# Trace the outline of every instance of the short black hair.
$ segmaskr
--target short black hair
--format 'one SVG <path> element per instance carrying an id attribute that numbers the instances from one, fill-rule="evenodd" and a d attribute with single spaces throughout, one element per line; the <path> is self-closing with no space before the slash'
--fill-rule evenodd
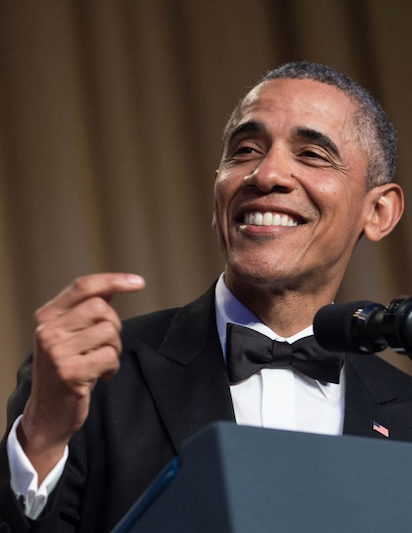
<path id="1" fill-rule="evenodd" d="M 268 81 L 285 78 L 290 79 L 309 79 L 337 87 L 343 92 L 354 102 L 358 109 L 354 116 L 354 124 L 359 134 L 359 142 L 366 152 L 368 159 L 368 167 L 366 181 L 366 187 L 369 189 L 385 183 L 393 181 L 395 172 L 397 140 L 394 128 L 387 114 L 370 93 L 347 76 L 336 70 L 323 64 L 301 61 L 285 64 L 269 72 L 258 80 L 255 86 Z M 223 139 L 225 140 L 228 132 L 238 120 L 243 106 L 244 98 L 242 98 L 233 112 L 226 126 Z"/>

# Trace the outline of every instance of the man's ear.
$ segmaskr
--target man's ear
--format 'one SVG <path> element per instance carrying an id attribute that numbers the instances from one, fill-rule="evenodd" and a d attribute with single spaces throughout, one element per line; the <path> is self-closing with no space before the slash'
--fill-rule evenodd
<path id="1" fill-rule="evenodd" d="M 364 233 L 368 239 L 375 242 L 380 240 L 392 231 L 401 217 L 404 209 L 404 196 L 401 188 L 398 184 L 388 183 L 380 186 L 375 187 L 368 192 L 372 202 L 370 206 L 370 214 L 364 228 Z"/>

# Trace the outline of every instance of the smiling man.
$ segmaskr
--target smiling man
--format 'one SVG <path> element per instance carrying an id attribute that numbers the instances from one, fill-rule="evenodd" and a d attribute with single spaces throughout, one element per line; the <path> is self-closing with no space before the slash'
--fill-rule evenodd
<path id="1" fill-rule="evenodd" d="M 403 211 L 403 196 L 400 187 L 392 182 L 395 157 L 395 138 L 392 126 L 379 105 L 354 82 L 330 68 L 310 63 L 291 63 L 271 72 L 240 101 L 225 128 L 221 163 L 216 174 L 213 221 L 226 261 L 225 272 L 206 294 L 185 307 L 130 319 L 122 325 L 107 301 L 111 294 L 140 290 L 145 285 L 141 277 L 123 274 L 101 274 L 80 278 L 37 312 L 34 353 L 21 368 L 18 387 L 9 404 L 10 432 L 1 445 L 0 517 L 5 531 L 106 532 L 112 528 L 189 436 L 214 420 L 228 420 L 255 426 L 338 435 L 342 433 L 380 438 L 388 438 L 374 429 L 373 421 L 390 430 L 390 438 L 412 441 L 412 379 L 374 356 L 360 358 L 351 354 L 330 354 L 319 348 L 312 338 L 312 323 L 316 310 L 334 300 L 352 252 L 361 235 L 376 242 L 392 231 Z"/>
<path id="2" fill-rule="evenodd" d="M 271 78 L 270 73 L 266 80 L 251 91 L 241 104 L 225 133 L 223 158 L 217 175 L 215 190 L 215 223 L 226 259 L 226 283 L 231 292 L 266 324 L 282 335 L 291 335 L 310 324 L 319 307 L 333 301 L 353 250 L 361 234 L 376 242 L 392 230 L 402 213 L 402 194 L 399 186 L 389 182 L 389 174 L 374 177 L 379 186 L 368 186 L 368 144 L 379 143 L 375 132 L 369 131 L 370 139 L 361 143 L 362 133 L 356 123 L 360 105 L 335 86 L 308 79 Z M 301 306 L 297 317 L 296 306 Z"/>

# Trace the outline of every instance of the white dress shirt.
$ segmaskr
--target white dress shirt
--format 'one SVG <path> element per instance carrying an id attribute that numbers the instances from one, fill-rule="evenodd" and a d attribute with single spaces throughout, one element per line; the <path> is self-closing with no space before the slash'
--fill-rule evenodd
<path id="1" fill-rule="evenodd" d="M 38 518 L 47 503 L 48 496 L 56 486 L 63 472 L 68 456 L 68 446 L 66 446 L 64 454 L 60 461 L 58 462 L 39 487 L 38 484 L 38 474 L 25 454 L 18 440 L 16 431 L 22 417 L 22 415 L 16 419 L 8 437 L 7 444 L 7 448 L 11 479 L 11 487 L 17 498 L 23 496 L 24 507 L 24 511 L 27 517 L 34 519 Z"/>
<path id="2" fill-rule="evenodd" d="M 237 424 L 260 427 L 336 435 L 342 434 L 344 411 L 344 375 L 342 371 L 340 384 L 322 383 L 291 369 L 264 369 L 247 379 L 230 387 Z M 8 437 L 7 446 L 11 476 L 11 486 L 17 497 L 23 496 L 26 516 L 34 520 L 39 516 L 46 505 L 48 496 L 57 484 L 63 471 L 68 455 L 67 447 L 63 457 L 39 487 L 37 474 L 21 447 L 16 436 L 16 431 L 20 417 L 15 423 Z M 215 296 L 217 328 L 224 355 L 226 358 L 226 328 L 228 322 L 249 327 L 277 341 L 293 342 L 314 332 L 311 326 L 289 338 L 282 338 L 264 324 L 239 301 L 231 293 L 226 286 L 223 273 L 217 283 Z"/>
<path id="3" fill-rule="evenodd" d="M 245 380 L 230 387 L 237 424 L 278 429 L 335 435 L 342 435 L 343 425 L 345 388 L 343 371 L 339 384 L 321 383 L 291 368 L 284 369 L 264 369 Z M 226 354 L 226 328 L 228 322 L 248 327 L 280 342 L 284 341 L 292 343 L 302 338 L 313 334 L 313 327 L 311 326 L 286 339 L 278 335 L 263 323 L 228 290 L 222 273 L 216 287 L 216 314 L 218 331 L 224 354 Z"/>

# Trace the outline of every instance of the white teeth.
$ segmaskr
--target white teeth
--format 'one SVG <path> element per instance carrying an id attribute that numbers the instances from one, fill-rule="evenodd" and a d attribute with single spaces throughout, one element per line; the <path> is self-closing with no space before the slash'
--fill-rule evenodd
<path id="1" fill-rule="evenodd" d="M 282 215 L 282 217 L 279 213 L 265 212 L 266 213 L 258 212 L 246 212 L 244 215 L 244 224 L 260 226 L 297 226 L 298 222 L 286 214 Z"/>
<path id="2" fill-rule="evenodd" d="M 254 223 L 252 224 L 259 226 L 263 225 L 263 217 L 262 213 L 258 212 L 257 211 L 254 215 Z"/>
<path id="3" fill-rule="evenodd" d="M 286 226 L 287 226 L 289 221 L 289 218 L 286 214 L 282 216 L 281 221 L 281 225 Z"/>
<path id="4" fill-rule="evenodd" d="M 273 215 L 269 212 L 265 212 L 263 216 L 263 225 L 266 226 L 271 226 L 273 221 Z"/>

